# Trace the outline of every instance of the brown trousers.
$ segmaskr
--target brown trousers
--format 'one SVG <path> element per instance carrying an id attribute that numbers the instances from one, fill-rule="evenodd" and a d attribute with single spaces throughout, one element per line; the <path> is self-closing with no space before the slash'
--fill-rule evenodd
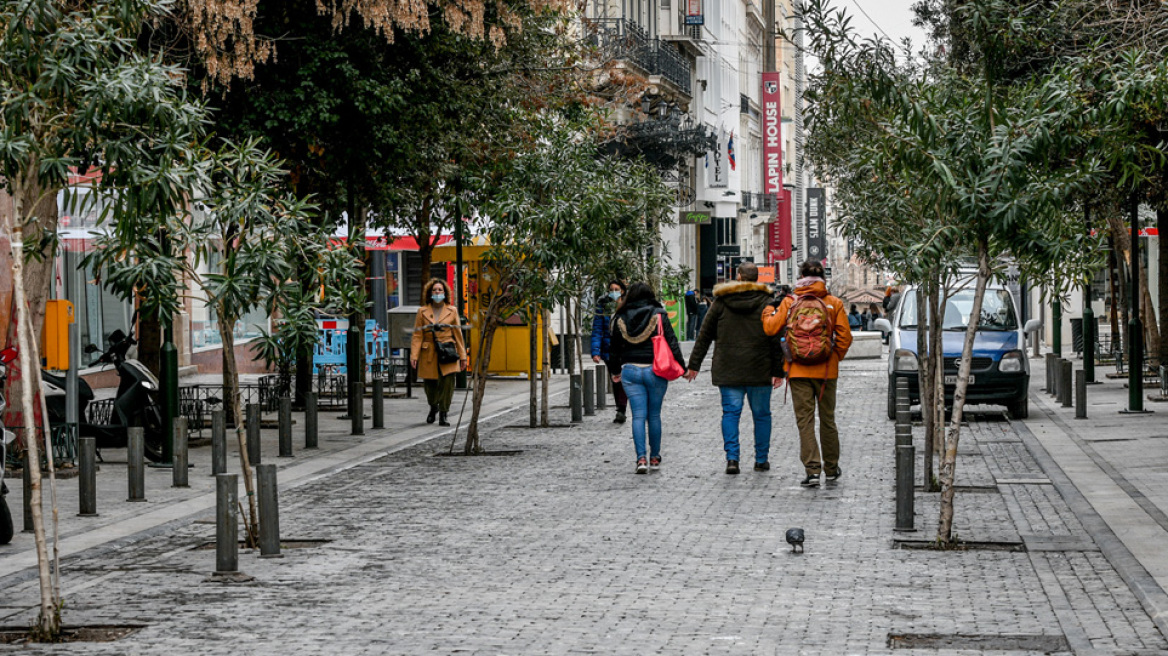
<path id="1" fill-rule="evenodd" d="M 837 379 L 824 380 L 805 378 L 792 378 L 788 381 L 801 442 L 801 459 L 808 475 L 816 475 L 823 471 L 834 473 L 838 468 L 840 449 L 835 414 Z M 820 422 L 820 440 L 816 439 L 814 422 L 817 408 Z M 820 442 L 822 443 L 822 460 L 821 455 Z"/>

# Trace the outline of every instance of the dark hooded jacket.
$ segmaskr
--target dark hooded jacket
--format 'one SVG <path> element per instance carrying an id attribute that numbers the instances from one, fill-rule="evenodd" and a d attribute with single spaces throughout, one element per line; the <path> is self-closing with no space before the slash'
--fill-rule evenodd
<path id="1" fill-rule="evenodd" d="M 618 309 L 612 319 L 611 325 L 610 358 L 606 361 L 611 375 L 619 375 L 621 367 L 624 363 L 641 364 L 653 364 L 652 336 L 656 333 L 656 316 L 661 315 L 663 332 L 677 362 L 684 368 L 685 362 L 668 316 L 663 307 L 656 301 L 642 300 L 627 304 Z"/>
<path id="2" fill-rule="evenodd" d="M 772 294 L 766 286 L 757 282 L 736 281 L 720 284 L 714 288 L 714 302 L 707 313 L 691 354 L 688 369 L 698 372 L 712 341 L 717 341 L 712 363 L 711 376 L 713 384 L 720 386 L 754 386 L 771 385 L 773 377 L 783 377 L 783 361 L 780 342 L 776 337 L 767 336 L 762 327 L 761 317 L 763 310 L 772 301 Z"/>

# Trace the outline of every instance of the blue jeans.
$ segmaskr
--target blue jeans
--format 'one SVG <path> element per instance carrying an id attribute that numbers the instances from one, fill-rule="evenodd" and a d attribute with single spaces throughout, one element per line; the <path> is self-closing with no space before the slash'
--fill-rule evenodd
<path id="1" fill-rule="evenodd" d="M 660 457 L 661 435 L 661 408 L 668 385 L 668 381 L 654 374 L 650 367 L 641 367 L 630 365 L 623 365 L 621 372 L 621 381 L 627 395 L 632 417 L 632 435 L 637 458 L 646 457 L 646 423 L 648 428 L 649 453 L 651 457 Z"/>
<path id="2" fill-rule="evenodd" d="M 722 420 L 722 430 L 727 460 L 739 461 L 739 425 L 744 403 L 744 397 L 749 400 L 754 425 L 755 461 L 760 463 L 768 461 L 772 422 L 772 418 L 770 406 L 772 386 L 720 386 L 723 413 Z"/>

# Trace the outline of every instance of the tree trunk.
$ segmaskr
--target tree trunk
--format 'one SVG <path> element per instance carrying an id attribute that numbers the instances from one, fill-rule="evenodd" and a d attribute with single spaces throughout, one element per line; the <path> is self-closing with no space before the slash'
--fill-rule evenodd
<path id="1" fill-rule="evenodd" d="M 1168 365 L 1168 337 L 1164 334 L 1168 332 L 1168 208 L 1161 208 L 1157 211 L 1158 239 L 1158 276 L 1159 280 L 1158 297 L 1160 336 L 1161 337 L 1158 357 L 1160 366 Z"/>
<path id="2" fill-rule="evenodd" d="M 530 307 L 527 313 L 527 319 L 529 331 L 529 367 L 528 371 L 529 381 L 529 427 L 533 428 L 537 427 L 538 393 L 538 386 L 536 375 L 538 362 L 537 353 L 537 327 L 538 321 L 535 307 Z"/>
<path id="3" fill-rule="evenodd" d="M 964 404 L 968 388 L 974 340 L 980 320 L 983 298 L 990 274 L 988 246 L 985 242 L 978 245 L 978 269 L 975 295 L 965 333 L 956 386 L 951 420 L 946 437 L 944 456 L 940 468 L 941 496 L 937 540 L 942 543 L 953 543 L 952 527 L 954 514 L 955 476 L 956 462 Z"/>
<path id="4" fill-rule="evenodd" d="M 541 382 L 542 388 L 540 425 L 545 428 L 550 427 L 550 412 L 549 403 L 550 381 L 550 322 L 551 318 L 549 310 L 542 310 L 541 340 L 543 345 Z"/>
<path id="5" fill-rule="evenodd" d="M 942 274 L 937 272 L 933 285 L 933 291 L 930 301 L 930 312 L 933 317 L 940 317 L 931 323 L 929 336 L 930 344 L 930 354 L 929 365 L 933 391 L 933 404 L 931 409 L 934 432 L 931 458 L 939 458 L 942 451 L 945 407 L 943 320 L 943 308 L 948 298 L 941 279 Z M 935 477 L 929 484 L 930 491 L 940 491 L 939 484 Z"/>
<path id="6" fill-rule="evenodd" d="M 1122 216 L 1115 212 L 1108 212 L 1107 218 L 1109 230 L 1111 234 L 1116 255 L 1118 273 L 1119 293 L 1120 327 L 1123 334 L 1122 344 L 1125 353 L 1131 344 L 1128 325 L 1130 317 L 1130 309 L 1129 304 L 1130 294 L 1127 289 L 1131 279 L 1127 268 L 1129 261 L 1130 245 L 1130 236 L 1128 228 L 1125 224 Z"/>
<path id="7" fill-rule="evenodd" d="M 217 313 L 217 320 L 223 343 L 223 379 L 225 408 L 230 408 L 226 415 L 234 414 L 238 419 L 235 423 L 241 467 L 248 504 L 247 531 L 247 545 L 252 548 L 256 546 L 255 541 L 258 535 L 258 520 L 251 466 L 248 455 L 247 442 L 247 434 L 239 391 L 238 370 L 234 350 L 234 318 L 226 317 L 221 305 Z"/>
<path id="8" fill-rule="evenodd" d="M 38 562 L 38 578 L 41 597 L 39 614 L 33 632 L 36 639 L 43 641 L 56 639 L 60 631 L 59 605 L 52 582 L 43 513 L 42 479 L 34 407 L 34 390 L 39 389 L 38 347 L 29 299 L 26 295 L 23 246 L 24 241 L 23 226 L 24 189 L 17 181 L 13 199 L 15 212 L 5 216 L 4 232 L 10 235 L 18 348 L 20 367 L 26 382 L 20 386 L 20 400 L 24 421 L 24 444 L 27 451 L 27 466 L 29 470 L 34 541 Z M 48 459 L 52 459 L 50 440 L 45 439 Z M 47 424 L 44 433 L 48 435 Z"/>
<path id="9" fill-rule="evenodd" d="M 482 334 L 480 340 L 479 357 L 474 366 L 474 385 L 472 401 L 472 414 L 468 427 L 464 451 L 465 455 L 474 455 L 482 452 L 478 429 L 482 403 L 485 395 L 486 387 L 486 376 L 495 334 L 498 324 L 498 320 L 496 316 L 498 310 L 492 302 L 483 314 Z"/>
<path id="10" fill-rule="evenodd" d="M 934 372 L 929 341 L 930 333 L 927 328 L 928 322 L 928 313 L 934 286 L 932 280 L 928 280 L 918 287 L 916 312 L 917 328 L 918 386 L 922 419 L 925 435 L 923 466 L 923 480 L 925 489 L 930 491 L 933 486 L 933 456 L 935 440 L 935 426 L 933 409 L 934 391 L 933 380 Z"/>

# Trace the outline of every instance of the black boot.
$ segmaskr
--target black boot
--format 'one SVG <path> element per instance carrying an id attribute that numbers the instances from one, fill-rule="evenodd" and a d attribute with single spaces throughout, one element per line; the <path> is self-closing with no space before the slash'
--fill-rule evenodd
<path id="1" fill-rule="evenodd" d="M 441 412 L 439 415 L 439 426 L 451 426 L 447 419 L 447 412 Z"/>
<path id="2" fill-rule="evenodd" d="M 438 412 L 438 407 L 435 405 L 431 405 L 430 410 L 428 414 L 426 419 L 426 423 L 430 424 L 434 423 Z"/>

